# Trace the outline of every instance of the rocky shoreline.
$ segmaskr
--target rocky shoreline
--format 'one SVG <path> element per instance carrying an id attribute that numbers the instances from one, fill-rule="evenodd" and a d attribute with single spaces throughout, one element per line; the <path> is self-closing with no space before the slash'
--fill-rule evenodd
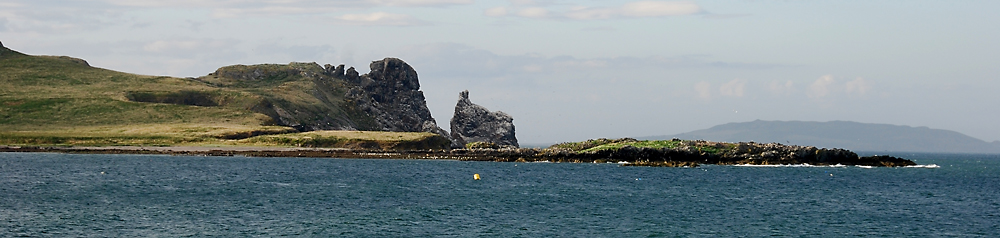
<path id="1" fill-rule="evenodd" d="M 873 156 L 859 157 L 856 153 L 841 149 L 822 149 L 814 147 L 746 142 L 736 143 L 725 143 L 701 141 L 674 141 L 681 147 L 667 148 L 645 148 L 625 145 L 618 148 L 598 150 L 575 150 L 558 145 L 544 149 L 512 148 L 486 148 L 439 150 L 380 150 L 313 148 L 282 148 L 260 147 L 227 148 L 221 147 L 72 147 L 0 146 L 0 152 L 44 152 L 86 154 L 143 154 L 205 156 L 289 157 L 354 158 L 383 159 L 442 159 L 468 161 L 527 162 L 618 163 L 627 166 L 686 167 L 696 167 L 703 164 L 728 165 L 783 165 L 799 164 L 822 165 L 851 165 L 885 167 L 896 167 L 917 165 L 913 161 L 890 156 Z M 629 139 L 610 140 L 599 139 L 611 142 L 603 144 L 618 143 Z"/>

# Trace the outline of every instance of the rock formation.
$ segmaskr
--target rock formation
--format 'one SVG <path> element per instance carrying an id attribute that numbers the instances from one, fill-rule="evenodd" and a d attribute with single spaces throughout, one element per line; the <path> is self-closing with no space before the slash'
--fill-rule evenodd
<path id="1" fill-rule="evenodd" d="M 384 58 L 370 64 L 370 73 L 362 75 L 353 67 L 346 68 L 343 64 L 335 66 L 330 64 L 304 63 L 245 65 L 226 66 L 207 76 L 195 79 L 217 87 L 231 87 L 249 89 L 260 94 L 260 101 L 247 109 L 269 116 L 274 124 L 292 127 L 300 131 L 325 130 L 357 130 L 411 132 L 431 132 L 450 138 L 449 134 L 437 125 L 426 105 L 425 98 L 421 91 L 416 71 L 408 64 L 398 58 Z M 216 101 L 227 101 L 223 98 Z"/>
<path id="2" fill-rule="evenodd" d="M 371 73 L 361 75 L 352 67 L 345 69 L 344 65 L 335 66 L 328 64 L 321 66 L 316 63 L 301 63 L 293 62 L 286 65 L 272 64 L 226 66 L 198 80 L 220 87 L 250 88 L 261 93 L 261 101 L 248 109 L 269 116 L 278 125 L 293 127 L 301 131 L 324 130 L 358 130 L 412 132 L 431 132 L 450 138 L 446 131 L 437 126 L 427 107 L 423 93 L 419 89 L 419 83 L 416 71 L 402 60 L 394 58 L 386 58 L 370 63 Z"/>
<path id="3" fill-rule="evenodd" d="M 346 70 L 345 81 L 355 86 L 347 91 L 345 98 L 356 105 L 358 109 L 364 112 L 373 119 L 379 130 L 388 131 L 411 132 L 432 132 L 448 137 L 447 133 L 437 125 L 426 105 L 424 95 L 419 89 L 420 85 L 416 71 L 408 64 L 398 58 L 386 58 L 382 60 L 375 61 L 370 64 L 371 72 L 364 75 L 358 76 L 356 70 L 352 67 Z"/>
<path id="4" fill-rule="evenodd" d="M 492 143 L 501 146 L 519 147 L 515 134 L 515 128 L 512 122 L 512 117 L 505 113 L 499 111 L 495 112 L 491 112 L 486 108 L 471 102 L 469 98 L 469 93 L 467 90 L 460 93 L 460 97 L 455 109 L 454 115 L 450 122 L 452 140 L 461 145 L 474 142 L 483 142 Z"/>

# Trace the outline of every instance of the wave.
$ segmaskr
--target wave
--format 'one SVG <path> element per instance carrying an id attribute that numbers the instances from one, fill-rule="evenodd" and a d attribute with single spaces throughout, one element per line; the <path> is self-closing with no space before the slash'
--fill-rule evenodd
<path id="1" fill-rule="evenodd" d="M 820 167 L 813 165 L 807 164 L 803 163 L 805 164 L 792 164 L 772 165 L 765 165 L 745 164 L 738 164 L 732 166 L 743 167 Z"/>
<path id="2" fill-rule="evenodd" d="M 795 164 L 773 165 L 766 165 L 744 164 L 731 165 L 733 166 L 742 167 L 822 167 L 841 168 L 845 168 L 849 166 L 840 164 L 821 166 L 812 165 L 808 164 Z M 933 164 L 928 164 L 926 165 L 920 165 L 904 166 L 907 168 L 940 168 L 940 166 Z M 858 165 L 854 165 L 854 167 L 869 169 L 874 168 L 877 166 Z"/>

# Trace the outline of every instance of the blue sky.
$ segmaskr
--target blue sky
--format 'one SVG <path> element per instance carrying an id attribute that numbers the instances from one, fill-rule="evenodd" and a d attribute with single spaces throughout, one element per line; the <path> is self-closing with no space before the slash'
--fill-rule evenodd
<path id="1" fill-rule="evenodd" d="M 916 126 L 953 130 L 988 141 L 1000 140 L 1000 44 L 999 1 L 807 1 L 783 0 L 672 1 L 414 0 L 233 0 L 211 1 L 96 0 L 62 1 L 0 0 L 0 41 L 9 48 L 36 55 L 68 55 L 86 59 L 94 66 L 132 73 L 185 77 L 205 75 L 224 65 L 243 64 L 309 62 L 352 65 L 367 73 L 367 63 L 386 57 L 399 57 L 417 69 L 432 114 L 446 130 L 459 92 L 468 89 L 474 103 L 512 114 L 521 143 L 546 143 L 604 137 L 667 135 L 702 129 L 718 124 L 757 120 L 851 121 Z"/>

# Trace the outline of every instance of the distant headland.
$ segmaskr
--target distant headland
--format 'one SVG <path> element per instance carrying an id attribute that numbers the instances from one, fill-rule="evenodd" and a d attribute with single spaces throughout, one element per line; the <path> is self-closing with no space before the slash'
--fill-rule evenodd
<path id="1" fill-rule="evenodd" d="M 677 138 L 719 141 L 754 141 L 764 143 L 775 142 L 779 143 L 808 145 L 831 148 L 843 148 L 857 151 L 878 152 L 919 152 L 942 153 L 1000 153 L 1000 141 L 988 142 L 953 131 L 923 127 L 917 127 L 883 124 L 864 123 L 845 121 L 816 122 L 804 121 L 768 121 L 757 120 L 748 122 L 729 123 L 708 128 L 674 135 L 641 137 L 639 138 L 652 140 Z"/>

